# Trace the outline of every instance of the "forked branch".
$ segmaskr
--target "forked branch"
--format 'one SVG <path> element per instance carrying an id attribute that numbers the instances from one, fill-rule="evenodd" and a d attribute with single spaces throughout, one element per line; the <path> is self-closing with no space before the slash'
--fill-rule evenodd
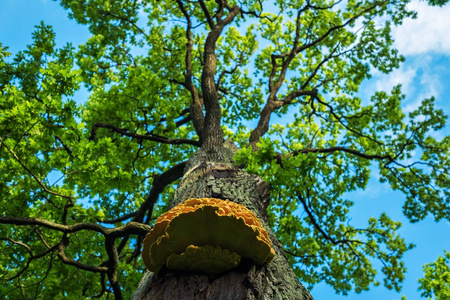
<path id="1" fill-rule="evenodd" d="M 204 123 L 203 106 L 203 101 L 198 92 L 197 89 L 193 83 L 192 76 L 192 59 L 193 45 L 194 45 L 192 37 L 192 24 L 190 16 L 183 3 L 181 0 L 177 0 L 177 3 L 187 22 L 186 29 L 186 37 L 187 41 L 186 45 L 185 64 L 185 70 L 184 75 L 185 81 L 181 84 L 191 93 L 191 107 L 190 107 L 193 124 L 197 134 L 200 139 L 200 143 L 202 140 Z"/>
<path id="2" fill-rule="evenodd" d="M 306 88 L 309 83 L 326 61 L 337 56 L 332 51 L 318 66 L 298 91 L 292 92 L 282 100 L 278 100 L 276 96 L 285 80 L 287 71 L 292 61 L 297 54 L 307 49 L 318 45 L 333 33 L 349 25 L 357 19 L 380 6 L 385 5 L 387 1 L 378 1 L 351 17 L 341 24 L 330 27 L 326 32 L 312 41 L 300 45 L 300 37 L 301 29 L 300 22 L 302 14 L 306 11 L 311 9 L 320 10 L 325 8 L 312 6 L 309 2 L 302 8 L 298 10 L 296 20 L 296 30 L 292 46 L 290 51 L 284 53 L 271 55 L 271 62 L 272 66 L 268 82 L 269 93 L 267 100 L 260 114 L 260 118 L 257 126 L 251 133 L 249 142 L 253 147 L 268 130 L 271 114 L 277 109 L 284 105 L 288 105 L 295 99 L 302 96 L 310 96 L 317 99 L 317 91 L 315 88 L 309 89 Z M 279 66 L 279 60 L 283 61 Z M 346 53 L 345 51 L 338 55 Z"/>
<path id="3" fill-rule="evenodd" d="M 213 149 L 222 145 L 223 141 L 223 133 L 220 126 L 221 118 L 221 108 L 219 103 L 218 94 L 215 83 L 216 63 L 217 60 L 215 52 L 216 43 L 222 32 L 225 26 L 231 23 L 238 14 L 240 10 L 240 6 L 234 6 L 229 9 L 228 15 L 224 18 L 220 19 L 221 14 L 217 14 L 217 22 L 208 34 L 204 47 L 204 53 L 203 57 L 204 61 L 204 65 L 201 78 L 201 84 L 205 108 L 205 122 L 202 146 L 206 149 Z M 223 4 L 219 6 L 219 10 L 224 6 Z"/>

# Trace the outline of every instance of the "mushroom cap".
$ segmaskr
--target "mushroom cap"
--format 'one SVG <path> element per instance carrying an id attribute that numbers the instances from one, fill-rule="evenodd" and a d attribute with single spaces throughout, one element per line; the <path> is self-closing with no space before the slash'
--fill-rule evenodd
<path id="1" fill-rule="evenodd" d="M 266 231 L 254 213 L 242 205 L 230 201 L 211 198 L 202 198 L 198 199 L 192 198 L 175 207 L 159 217 L 153 227 L 144 240 L 142 257 L 145 265 L 152 272 L 156 273 L 166 264 L 168 268 L 213 274 L 219 274 L 237 266 L 239 262 L 235 255 L 252 260 L 256 265 L 271 261 L 275 254 Z M 221 269 L 222 261 L 238 261 L 233 267 Z M 214 262 L 214 256 L 209 253 L 217 253 L 218 261 Z"/>

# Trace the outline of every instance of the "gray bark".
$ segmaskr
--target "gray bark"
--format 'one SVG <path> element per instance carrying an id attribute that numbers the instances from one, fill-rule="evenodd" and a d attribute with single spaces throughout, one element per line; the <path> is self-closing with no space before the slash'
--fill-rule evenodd
<path id="1" fill-rule="evenodd" d="M 192 156 L 186 166 L 184 175 L 170 203 L 170 208 L 190 198 L 210 197 L 230 200 L 243 205 L 254 212 L 262 222 L 269 235 L 276 253 L 275 257 L 272 261 L 261 266 L 257 266 L 249 263 L 243 263 L 238 268 L 227 273 L 218 278 L 211 279 L 204 275 L 171 271 L 163 268 L 157 276 L 150 272 L 146 272 L 132 298 L 134 300 L 177 299 L 234 299 L 265 299 L 310 300 L 314 299 L 298 280 L 285 256 L 282 246 L 268 225 L 266 210 L 270 200 L 269 185 L 257 176 L 248 174 L 234 165 L 232 160 L 233 150 L 230 143 L 225 143 L 226 147 L 208 151 L 200 150 Z"/>

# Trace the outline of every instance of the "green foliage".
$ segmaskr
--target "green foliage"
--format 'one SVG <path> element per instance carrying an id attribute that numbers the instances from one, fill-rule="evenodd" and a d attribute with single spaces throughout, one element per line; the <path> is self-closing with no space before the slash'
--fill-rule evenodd
<path id="1" fill-rule="evenodd" d="M 429 0 L 428 3 L 431 6 L 437 6 L 441 7 L 445 5 L 446 3 L 447 5 L 448 0 Z"/>
<path id="2" fill-rule="evenodd" d="M 422 291 L 421 296 L 430 299 L 442 300 L 449 299 L 450 295 L 450 252 L 444 251 L 445 257 L 439 256 L 435 262 L 427 264 L 423 266 L 423 271 L 425 272 L 424 277 L 418 280 L 420 285 L 418 290 Z"/>
<path id="3" fill-rule="evenodd" d="M 231 9 L 217 5 L 222 1 L 204 1 L 204 8 L 197 2 L 158 1 L 60 0 L 72 19 L 89 27 L 92 37 L 77 48 L 69 44 L 57 49 L 52 28 L 42 23 L 36 27 L 31 45 L 13 56 L 0 44 L 0 276 L 0 296 L 16 299 L 25 294 L 40 298 L 63 299 L 69 294 L 78 298 L 107 297 L 117 291 L 110 272 L 115 272 L 124 298 L 129 298 L 135 288 L 143 270 L 140 254 L 142 234 L 113 237 L 93 228 L 63 232 L 48 226 L 21 223 L 17 220 L 42 220 L 65 226 L 80 224 L 101 225 L 105 228 L 118 228 L 131 220 L 149 225 L 166 209 L 180 176 L 163 183 L 159 179 L 190 157 L 198 148 L 200 139 L 194 126 L 190 108 L 196 92 L 202 98 L 202 80 L 204 49 L 211 27 L 205 8 L 214 16 L 219 9 L 226 18 Z M 279 1 L 230 1 L 230 6 L 241 5 L 241 11 L 223 31 L 215 46 L 216 61 L 215 78 L 225 137 L 233 139 L 241 149 L 234 158 L 247 172 L 259 175 L 270 184 L 272 200 L 269 207 L 269 222 L 282 244 L 299 279 L 311 287 L 323 281 L 342 294 L 365 291 L 378 284 L 380 271 L 385 287 L 399 291 L 406 271 L 402 258 L 405 252 L 414 247 L 398 235 L 401 225 L 386 214 L 371 218 L 363 228 L 353 226 L 348 218 L 353 202 L 346 199 L 348 192 L 365 188 L 374 172 L 380 173 L 380 181 L 405 194 L 404 214 L 414 223 L 430 215 L 437 220 L 450 220 L 449 136 L 438 138 L 437 132 L 445 127 L 447 117 L 436 107 L 434 98 L 425 99 L 417 109 L 407 115 L 402 110 L 403 94 L 399 85 L 388 91 L 378 91 L 369 99 L 359 99 L 358 92 L 361 84 L 375 69 L 386 74 L 397 68 L 404 59 L 393 46 L 391 27 L 416 14 L 407 10 L 407 0 L 377 1 Z M 425 297 L 448 298 L 448 289 L 439 283 L 448 282 L 448 255 L 446 251 L 446 257 L 426 266 L 421 286 Z M 253 128 L 263 128 L 265 111 L 272 113 L 271 127 L 253 145 L 250 141 Z M 111 248 L 120 252 L 117 266 L 112 265 Z M 189 75 L 194 89 L 188 87 Z"/>
<path id="4" fill-rule="evenodd" d="M 259 151 L 254 155 L 250 149 L 243 150 L 235 157 L 240 163 L 246 162 L 247 171 L 258 174 L 270 183 L 273 201 L 270 208 L 270 221 L 277 235 L 284 245 L 287 253 L 296 273 L 302 282 L 307 283 L 311 286 L 320 282 L 327 282 L 339 293 L 346 294 L 353 289 L 357 292 L 368 290 L 371 284 L 379 285 L 375 278 L 377 273 L 372 260 L 380 260 L 383 266 L 381 270 L 385 276 L 384 283 L 387 288 L 400 290 L 406 267 L 401 259 L 405 251 L 412 249 L 414 245 L 406 243 L 396 232 L 400 229 L 402 223 L 393 221 L 384 213 L 378 219 L 370 218 L 366 228 L 356 228 L 348 224 L 348 214 L 353 203 L 343 197 L 345 192 L 366 186 L 369 176 L 369 166 L 362 165 L 360 170 L 356 169 L 356 162 L 352 162 L 351 157 L 340 156 L 326 157 L 311 153 L 305 156 L 300 155 L 283 160 L 282 167 L 274 160 L 270 163 L 266 163 L 267 168 L 261 169 L 261 162 L 275 157 L 274 147 L 277 143 L 265 138 L 259 145 Z M 299 214 L 300 210 L 306 212 L 302 218 Z"/>

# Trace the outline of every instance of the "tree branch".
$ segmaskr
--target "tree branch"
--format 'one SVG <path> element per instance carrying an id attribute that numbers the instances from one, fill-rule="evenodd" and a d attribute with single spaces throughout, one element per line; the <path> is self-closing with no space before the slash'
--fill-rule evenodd
<path id="1" fill-rule="evenodd" d="M 43 219 L 37 218 L 32 218 L 10 217 L 0 216 L 0 224 L 22 225 L 41 226 L 46 228 L 64 233 L 72 233 L 77 232 L 83 230 L 88 230 L 100 233 L 106 237 L 115 237 L 113 238 L 123 237 L 131 234 L 138 235 L 144 235 L 150 231 L 151 227 L 145 224 L 134 222 L 129 222 L 121 227 L 113 228 L 109 228 L 93 223 L 77 223 L 73 225 L 66 225 L 60 224 Z"/>
<path id="2" fill-rule="evenodd" d="M 216 71 L 216 58 L 215 51 L 216 43 L 224 27 L 230 23 L 236 17 L 240 10 L 239 6 L 234 6 L 230 11 L 226 18 L 218 20 L 214 28 L 209 32 L 205 42 L 204 51 L 204 65 L 201 78 L 201 85 L 205 108 L 206 112 L 202 146 L 206 149 L 213 149 L 222 145 L 223 141 L 223 132 L 220 126 L 221 118 L 221 108 L 219 103 L 217 91 L 214 78 Z"/>
<path id="3" fill-rule="evenodd" d="M 105 278 L 106 280 L 105 273 L 100 273 L 100 281 L 102 289 L 101 290 L 98 295 L 93 296 L 93 298 L 101 298 L 106 291 L 106 285 Z"/>
<path id="4" fill-rule="evenodd" d="M 193 41 L 191 31 L 192 25 L 191 21 L 190 16 L 183 4 L 182 0 L 177 0 L 177 3 L 181 11 L 185 17 L 187 22 L 186 31 L 186 35 L 187 41 L 186 45 L 185 68 L 186 68 L 184 76 L 186 80 L 181 84 L 189 91 L 191 95 L 191 107 L 190 109 L 194 127 L 199 138 L 201 143 L 203 134 L 204 124 L 203 105 L 203 101 L 199 95 L 197 89 L 193 83 L 192 78 L 192 61 Z"/>
<path id="5" fill-rule="evenodd" d="M 35 255 L 29 246 L 21 242 L 13 240 L 14 239 L 8 238 L 4 238 L 0 237 L 0 240 L 8 241 L 14 244 L 22 247 L 25 248 L 28 253 L 29 253 L 30 257 L 27 261 L 26 266 L 15 275 L 14 276 L 9 278 L 5 278 L 6 281 L 9 281 L 19 277 L 29 266 L 32 260 L 37 259 L 44 256 L 53 251 L 56 250 L 57 246 L 54 246 L 50 248 L 42 253 Z"/>
<path id="6" fill-rule="evenodd" d="M 256 128 L 251 133 L 249 143 L 254 147 L 261 137 L 267 132 L 271 115 L 274 110 L 285 104 L 282 102 L 277 102 L 276 96 L 283 83 L 289 66 L 294 57 L 301 52 L 320 43 L 335 31 L 345 27 L 349 24 L 368 12 L 385 3 L 385 1 L 381 2 L 376 2 L 371 6 L 363 10 L 359 13 L 350 18 L 342 24 L 331 27 L 322 35 L 313 41 L 299 46 L 300 31 L 300 21 L 301 13 L 308 9 L 323 9 L 325 8 L 311 6 L 309 2 L 303 8 L 298 10 L 296 21 L 296 31 L 291 51 L 281 54 L 272 54 L 271 58 L 272 68 L 269 78 L 269 95 L 260 115 L 260 119 Z M 305 89 L 307 84 L 318 70 L 318 68 L 316 68 L 301 89 L 287 96 L 286 103 L 290 103 L 295 97 L 296 93 L 299 93 L 299 96 L 305 93 Z M 275 82 L 275 77 L 278 69 L 277 59 L 283 59 L 280 74 Z M 322 66 L 324 62 L 333 56 L 328 56 L 318 67 Z M 307 92 L 313 94 L 314 90 Z"/>
<path id="7" fill-rule="evenodd" d="M 129 132 L 126 128 L 120 128 L 110 124 L 100 123 L 96 123 L 92 128 L 90 137 L 87 139 L 94 140 L 96 136 L 98 128 L 107 128 L 112 130 L 124 136 L 126 136 L 140 140 L 148 140 L 157 142 L 165 144 L 173 144 L 177 145 L 182 144 L 187 144 L 199 147 L 201 142 L 197 141 L 188 139 L 169 139 L 165 137 L 154 134 L 148 133 L 150 134 L 138 134 Z"/>
<path id="8" fill-rule="evenodd" d="M 122 300 L 123 298 L 121 291 L 120 285 L 117 278 L 117 268 L 118 264 L 117 263 L 119 259 L 117 248 L 115 244 L 115 239 L 113 238 L 106 238 L 105 243 L 105 247 L 109 258 L 108 265 L 107 276 L 108 274 L 108 279 L 112 288 L 113 288 L 113 292 L 116 300 Z"/>
<path id="9" fill-rule="evenodd" d="M 72 151 L 68 146 L 63 143 L 65 142 L 63 142 L 61 137 L 57 135 L 54 135 L 55 138 L 61 143 L 63 147 L 69 155 L 71 158 L 72 156 Z"/>
<path id="10" fill-rule="evenodd" d="M 363 15 L 379 6 L 387 3 L 387 1 L 378 1 L 380 2 L 376 2 L 371 6 L 363 10 L 359 13 L 350 18 L 344 23 L 343 24 L 334 26 L 330 28 L 321 36 L 315 40 L 309 43 L 307 43 L 297 47 L 294 47 L 289 53 L 285 53 L 277 55 L 274 56 L 277 58 L 282 58 L 287 57 L 293 54 L 295 55 L 302 51 L 307 49 L 308 48 L 316 45 L 322 41 L 326 38 L 333 32 L 339 29 L 343 28 Z"/>
<path id="11" fill-rule="evenodd" d="M 127 22 L 130 24 L 137 30 L 147 38 L 149 37 L 145 32 L 145 31 L 138 26 L 137 25 L 135 22 L 126 17 L 124 17 L 114 14 L 109 11 L 104 11 L 106 10 L 99 9 L 96 7 L 95 6 L 96 11 L 101 14 L 105 16 L 109 16 L 116 19 L 126 22 Z"/>
<path id="12" fill-rule="evenodd" d="M 318 230 L 323 237 L 334 245 L 341 245 L 341 244 L 345 245 L 352 251 L 353 255 L 354 255 L 360 259 L 361 259 L 361 256 L 356 251 L 353 247 L 352 244 L 363 244 L 367 245 L 368 244 L 358 240 L 343 239 L 337 240 L 332 237 L 326 232 L 321 227 L 315 218 L 313 213 L 303 197 L 301 196 L 299 192 L 295 192 L 298 198 L 302 204 L 304 209 L 307 214 L 309 219 L 313 225 L 316 230 Z M 378 255 L 378 251 L 373 251 L 376 252 Z M 362 261 L 365 263 L 363 259 Z M 308 189 L 307 192 L 308 194 Z"/>
<path id="13" fill-rule="evenodd" d="M 14 241 L 8 238 L 2 240 L 7 240 L 23 247 L 30 253 L 31 257 L 27 263 L 26 267 L 13 277 L 12 279 L 21 275 L 28 267 L 31 260 L 41 257 L 56 250 L 58 256 L 64 264 L 71 265 L 79 269 L 99 273 L 106 273 L 114 292 L 115 299 L 120 300 L 122 299 L 121 289 L 117 279 L 117 271 L 118 251 L 115 245 L 115 240 L 120 237 L 127 237 L 131 234 L 135 234 L 140 236 L 144 236 L 150 231 L 151 227 L 145 224 L 134 222 L 129 222 L 123 226 L 115 228 L 107 228 L 97 224 L 89 223 L 79 223 L 72 225 L 62 225 L 50 221 L 37 218 L 28 218 L 8 217 L 0 216 L 0 224 L 41 226 L 64 233 L 62 240 L 59 244 L 38 255 L 33 254 L 30 247 L 20 242 Z M 82 230 L 91 230 L 105 235 L 105 246 L 109 259 L 105 266 L 96 266 L 88 265 L 78 261 L 68 258 L 65 254 L 65 246 L 69 245 L 68 233 L 78 232 Z"/>
<path id="14" fill-rule="evenodd" d="M 375 143 L 379 145 L 383 144 L 382 143 L 375 139 L 369 136 L 367 136 L 357 131 L 350 127 L 341 120 L 344 119 L 349 119 L 353 117 L 346 117 L 338 116 L 334 111 L 334 107 L 329 104 L 323 101 L 318 97 L 314 97 L 311 102 L 311 106 L 315 105 L 314 104 L 314 100 L 325 106 L 329 109 L 329 113 L 343 126 L 349 131 L 354 133 L 359 136 L 370 140 Z M 322 115 L 315 113 L 315 108 L 314 111 L 315 115 L 320 116 L 318 117 L 324 118 Z"/>
<path id="15" fill-rule="evenodd" d="M 15 153 L 12 149 L 10 149 L 6 143 L 5 143 L 1 137 L 0 136 L 0 141 L 4 146 L 11 154 L 15 159 L 22 167 L 24 169 L 30 174 L 33 178 L 43 189 L 46 192 L 53 195 L 68 199 L 72 202 L 72 197 L 70 196 L 65 195 L 49 190 L 37 177 L 31 170 L 24 165 L 24 164 Z"/>
<path id="16" fill-rule="evenodd" d="M 98 273 L 105 273 L 109 270 L 108 269 L 107 267 L 97 266 L 88 265 L 75 260 L 71 259 L 66 256 L 64 251 L 65 245 L 62 243 L 60 243 L 57 248 L 58 250 L 57 256 L 58 254 L 58 256 L 64 264 L 70 265 L 76 267 L 76 268 L 88 271 Z"/>
<path id="17" fill-rule="evenodd" d="M 319 149 L 321 148 L 307 148 L 291 152 L 291 156 L 296 156 L 300 154 L 307 153 L 332 153 L 338 151 L 346 152 L 357 156 L 362 158 L 369 159 L 387 160 L 391 161 L 393 160 L 392 156 L 388 155 L 389 154 L 383 155 L 371 155 L 360 152 L 356 150 L 338 146 L 334 146 L 336 147 L 325 148 Z"/>
<path id="18" fill-rule="evenodd" d="M 208 24 L 210 28 L 210 29 L 214 29 L 216 25 L 213 20 L 203 0 L 199 0 L 200 6 L 204 14 Z"/>
<path id="19" fill-rule="evenodd" d="M 152 215 L 153 207 L 160 194 L 164 189 L 165 187 L 183 176 L 183 172 L 187 161 L 184 161 L 174 166 L 168 170 L 161 174 L 156 175 L 153 181 L 152 187 L 146 199 L 137 211 L 131 214 L 134 214 L 133 221 L 136 222 L 142 222 L 146 213 Z"/>
<path id="20" fill-rule="evenodd" d="M 137 214 L 137 211 L 136 211 L 129 213 L 117 218 L 108 220 L 98 220 L 99 222 L 107 224 L 112 224 L 122 222 L 133 217 Z"/>
<path id="21" fill-rule="evenodd" d="M 278 108 L 282 107 L 282 106 L 291 104 L 291 102 L 297 98 L 302 96 L 306 96 L 317 97 L 318 90 L 316 89 L 311 90 L 311 91 L 301 89 L 292 92 L 286 96 L 281 100 L 275 100 L 274 102 L 275 106 L 274 104 L 275 109 Z"/>
<path id="22" fill-rule="evenodd" d="M 185 161 L 176 165 L 170 169 L 159 175 L 155 176 L 152 187 L 145 201 L 135 213 L 135 215 L 132 220 L 135 222 L 143 222 L 146 214 L 147 214 L 147 220 L 143 223 L 149 223 L 153 210 L 154 205 L 158 199 L 159 196 L 166 186 L 183 176 L 183 172 L 187 161 Z M 125 237 L 121 242 L 118 248 L 118 254 L 122 251 L 128 241 L 128 237 Z"/>

